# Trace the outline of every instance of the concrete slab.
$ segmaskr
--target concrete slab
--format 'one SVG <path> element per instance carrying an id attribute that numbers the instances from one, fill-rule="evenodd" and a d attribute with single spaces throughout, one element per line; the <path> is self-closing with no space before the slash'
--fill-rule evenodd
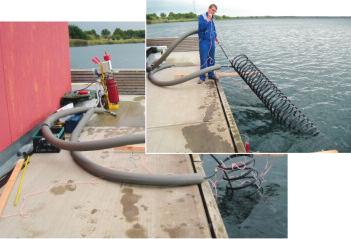
<path id="1" fill-rule="evenodd" d="M 173 64 L 177 66 L 198 66 L 200 65 L 199 52 L 197 51 L 190 51 L 188 52 L 174 52 L 167 58 L 166 63 L 167 64 Z"/>
<path id="2" fill-rule="evenodd" d="M 112 115 L 104 114 L 94 115 L 91 119 L 87 126 L 102 126 L 107 127 L 105 126 L 124 127 L 145 127 L 145 96 L 135 96 L 133 97 L 129 97 L 120 101 L 118 110 L 114 110 L 117 116 L 116 117 L 110 116 Z"/>
<path id="3" fill-rule="evenodd" d="M 169 149 L 174 153 L 190 153 L 194 152 L 199 153 L 219 153 L 233 151 L 233 146 L 231 138 L 227 133 L 223 134 L 227 127 L 224 122 L 217 121 L 213 122 L 206 122 L 172 126 L 149 128 L 147 132 L 147 141 L 146 146 L 149 153 L 157 152 L 162 153 L 167 153 Z M 150 147 L 154 151 L 150 152 Z"/>
<path id="4" fill-rule="evenodd" d="M 211 237 L 210 231 L 198 186 L 168 188 L 137 186 L 108 182 L 90 175 L 76 165 L 67 151 L 63 151 L 59 154 L 38 154 L 34 156 L 27 171 L 23 187 L 21 204 L 16 207 L 13 206 L 16 190 L 13 191 L 4 212 L 4 217 L 0 218 L 0 237 Z M 88 152 L 98 163 L 107 167 L 136 172 L 151 173 L 191 173 L 193 169 L 188 155 L 159 155 L 147 156 L 143 154 L 124 154 L 116 153 L 110 150 Z M 14 188 L 18 188 L 18 181 Z"/>
<path id="5" fill-rule="evenodd" d="M 205 84 L 197 84 L 197 79 L 195 79 L 179 85 L 167 87 L 158 87 L 147 81 L 147 140 L 146 147 L 148 153 L 211 153 L 215 152 L 220 153 L 231 153 L 235 152 L 235 148 L 230 131 L 217 89 L 216 84 L 211 80 L 207 80 Z M 174 67 L 161 71 L 156 74 L 156 78 L 167 80 L 173 79 L 179 75 L 184 75 L 198 70 L 198 66 L 187 66 L 185 67 Z M 194 57 L 195 52 L 192 53 Z"/>
<path id="6" fill-rule="evenodd" d="M 212 237 L 209 221 L 213 221 L 206 215 L 204 203 L 199 185 L 172 188 L 130 185 L 110 182 L 94 177 L 75 164 L 68 151 L 63 150 L 57 154 L 34 154 L 24 180 L 20 204 L 14 208 L 13 203 L 19 182 L 17 181 L 0 221 L 0 237 Z M 131 172 L 151 174 L 182 174 L 194 172 L 192 158 L 188 155 L 147 155 L 140 153 L 121 153 L 115 148 L 102 150 L 83 152 L 93 161 L 105 167 Z M 86 127 L 81 136 L 81 140 L 90 140 L 109 137 L 121 133 L 110 127 Z M 210 217 L 214 216 L 218 217 L 218 213 L 211 213 Z"/>

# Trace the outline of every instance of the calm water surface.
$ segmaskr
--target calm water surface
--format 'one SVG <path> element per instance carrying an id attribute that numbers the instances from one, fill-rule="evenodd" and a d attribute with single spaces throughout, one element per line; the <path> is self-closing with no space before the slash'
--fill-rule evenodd
<path id="1" fill-rule="evenodd" d="M 265 180 L 262 185 L 263 189 L 262 194 L 255 194 L 249 197 L 246 189 L 236 191 L 233 193 L 226 191 L 226 183 L 222 181 L 217 189 L 217 203 L 228 233 L 229 237 L 241 238 L 245 237 L 256 238 L 284 238 L 288 236 L 287 227 L 288 222 L 287 215 L 288 211 L 287 196 L 288 198 L 287 173 L 287 155 L 277 155 L 273 156 L 261 155 L 256 155 L 256 164 L 255 168 L 260 171 L 266 167 L 267 162 L 271 162 L 272 166 L 270 170 L 264 178 Z M 214 167 L 218 164 L 208 155 L 203 155 L 202 157 L 207 175 L 212 175 Z M 216 155 L 216 157 L 223 160 L 227 155 Z"/>
<path id="2" fill-rule="evenodd" d="M 101 45 L 78 47 L 70 47 L 70 52 L 71 68 L 75 69 L 78 68 L 96 68 L 96 65 L 92 63 L 91 58 L 97 55 L 101 61 L 102 57 L 105 51 L 111 53 L 112 57 L 112 64 L 113 68 L 120 69 L 144 69 L 145 53 L 145 47 L 144 43 L 137 43 L 135 44 L 123 44 L 105 45 Z"/>

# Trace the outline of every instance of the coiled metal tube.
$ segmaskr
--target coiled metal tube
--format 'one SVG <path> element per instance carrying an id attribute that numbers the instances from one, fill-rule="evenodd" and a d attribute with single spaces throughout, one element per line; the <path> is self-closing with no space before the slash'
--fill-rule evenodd
<path id="1" fill-rule="evenodd" d="M 314 136 L 318 135 L 319 131 L 312 121 L 308 118 L 278 89 L 276 85 L 265 76 L 253 63 L 246 55 L 239 55 L 230 60 L 232 66 L 250 88 L 270 111 L 275 120 L 284 125 L 294 132 L 302 133 Z"/>
<path id="2" fill-rule="evenodd" d="M 228 183 L 227 188 L 231 190 L 238 190 L 243 189 L 249 187 L 253 187 L 257 189 L 260 189 L 263 180 L 260 176 L 255 166 L 255 159 L 252 154 L 236 154 L 230 155 L 223 160 L 220 160 L 212 154 L 210 156 L 216 161 L 218 165 L 217 167 L 223 171 L 223 177 L 222 179 Z"/>

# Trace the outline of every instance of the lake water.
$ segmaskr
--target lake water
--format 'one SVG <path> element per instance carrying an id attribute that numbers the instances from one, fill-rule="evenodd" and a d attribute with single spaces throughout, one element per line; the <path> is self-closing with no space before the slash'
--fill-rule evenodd
<path id="1" fill-rule="evenodd" d="M 227 230 L 229 237 L 242 238 L 246 237 L 253 238 L 286 238 L 288 234 L 287 228 L 288 222 L 287 216 L 288 210 L 287 197 L 288 199 L 287 172 L 287 155 L 277 155 L 273 156 L 263 155 L 255 155 L 256 161 L 255 168 L 259 171 L 265 168 L 268 161 L 273 165 L 264 178 L 265 179 L 262 185 L 263 190 L 262 194 L 255 194 L 248 197 L 247 189 L 237 190 L 233 194 L 226 190 L 226 183 L 223 181 L 218 184 L 217 191 L 217 201 L 221 215 Z M 218 164 L 208 155 L 201 156 L 205 166 L 206 175 L 212 175 L 214 167 Z M 225 155 L 216 155 L 216 157 L 222 160 L 227 156 Z"/>
<path id="2" fill-rule="evenodd" d="M 71 67 L 72 69 L 83 68 L 87 69 L 90 68 L 96 68 L 96 65 L 92 63 L 91 58 L 97 55 L 101 61 L 104 53 L 106 51 L 110 53 L 112 57 L 112 64 L 113 68 L 118 69 L 145 69 L 145 43 L 137 43 L 135 44 L 123 44 L 103 45 L 99 45 L 79 47 L 70 47 Z"/>
<path id="3" fill-rule="evenodd" d="M 302 18 L 298 19 L 246 19 L 222 21 L 217 21 L 216 26 L 219 37 L 231 57 L 241 54 L 246 54 L 261 71 L 279 87 L 292 101 L 299 108 L 316 124 L 321 133 L 315 137 L 306 137 L 294 134 L 272 121 L 270 113 L 256 96 L 240 78 L 223 78 L 222 83 L 233 113 L 241 133 L 249 136 L 251 149 L 256 152 L 306 152 L 335 149 L 341 152 L 351 152 L 351 18 L 330 18 L 326 19 Z M 181 23 L 147 25 L 147 37 L 175 37 L 189 30 L 197 27 L 197 22 L 185 22 Z M 222 65 L 229 65 L 218 47 L 216 51 L 216 61 Z"/>

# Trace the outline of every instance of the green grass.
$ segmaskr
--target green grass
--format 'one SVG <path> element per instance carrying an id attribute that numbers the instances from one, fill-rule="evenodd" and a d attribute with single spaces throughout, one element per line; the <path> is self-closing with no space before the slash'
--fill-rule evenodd
<path id="1" fill-rule="evenodd" d="M 70 39 L 70 43 L 69 43 L 71 47 L 78 46 L 84 46 L 99 45 L 114 44 L 118 44 L 137 43 L 144 43 L 145 41 L 145 39 L 144 38 L 140 38 L 136 39 L 132 38 L 134 39 L 123 39 L 119 40 L 107 39 L 97 39 L 93 40 L 75 39 Z"/>

